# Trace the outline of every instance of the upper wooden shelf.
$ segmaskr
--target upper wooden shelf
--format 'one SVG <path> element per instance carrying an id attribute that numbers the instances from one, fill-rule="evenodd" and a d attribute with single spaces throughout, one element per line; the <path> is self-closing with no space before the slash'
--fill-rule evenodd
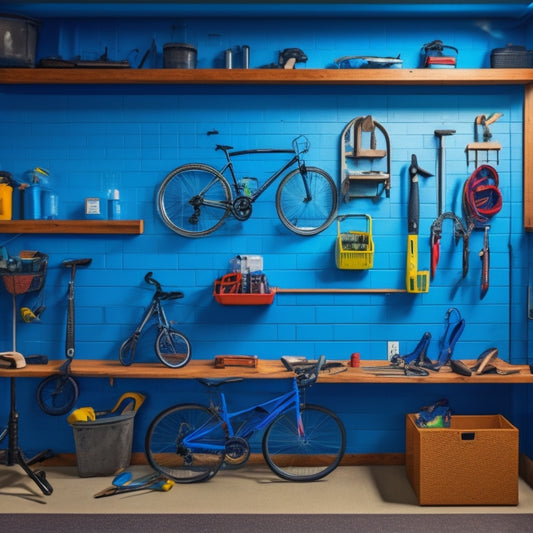
<path id="1" fill-rule="evenodd" d="M 239 367 L 214 368 L 214 360 L 192 360 L 184 368 L 174 369 L 165 366 L 161 363 L 134 363 L 130 366 L 122 366 L 119 361 L 89 360 L 74 359 L 70 367 L 71 374 L 76 377 L 155 379 L 187 379 L 233 377 L 238 376 L 248 379 L 284 379 L 291 378 L 293 374 L 287 371 L 279 360 L 259 360 L 257 368 Z M 345 371 L 339 373 L 337 368 L 330 373 L 322 372 L 319 377 L 319 383 L 407 383 L 488 384 L 533 383 L 533 375 L 527 365 L 513 365 L 503 364 L 508 368 L 519 370 L 518 374 L 505 375 L 489 374 L 467 377 L 451 372 L 432 372 L 426 377 L 400 375 L 393 377 L 375 375 L 360 368 L 346 367 Z M 37 377 L 42 378 L 57 373 L 64 360 L 52 360 L 46 365 L 29 365 L 21 369 L 0 369 L 0 377 Z M 362 366 L 379 366 L 388 367 L 389 363 L 385 361 L 363 361 Z M 475 360 L 463 360 L 469 366 L 474 364 Z"/>
<path id="2" fill-rule="evenodd" d="M 9 221 L 0 221 L 0 233 L 49 234 L 142 234 L 144 229 L 143 220 L 11 220 Z"/>
<path id="3" fill-rule="evenodd" d="M 259 84 L 376 85 L 388 84 L 399 85 L 484 85 L 507 84 L 523 85 L 533 83 L 533 69 L 403 69 L 230 69 L 88 69 L 81 68 L 69 69 L 43 69 L 5 68 L 0 70 L 0 84 L 222 84 L 226 85 L 239 84 Z"/>

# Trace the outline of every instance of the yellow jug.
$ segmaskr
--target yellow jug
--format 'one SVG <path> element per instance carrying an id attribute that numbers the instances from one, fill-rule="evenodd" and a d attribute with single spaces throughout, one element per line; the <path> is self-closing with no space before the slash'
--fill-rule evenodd
<path id="1" fill-rule="evenodd" d="M 6 183 L 0 183 L 0 220 L 12 220 L 12 208 L 13 188 Z"/>

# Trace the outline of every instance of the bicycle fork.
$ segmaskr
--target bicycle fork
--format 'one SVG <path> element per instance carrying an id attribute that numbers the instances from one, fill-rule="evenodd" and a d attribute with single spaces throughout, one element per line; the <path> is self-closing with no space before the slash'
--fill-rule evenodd
<path id="1" fill-rule="evenodd" d="M 312 201 L 312 197 L 311 192 L 308 181 L 307 169 L 304 161 L 298 161 L 298 165 L 303 181 L 305 191 L 305 195 L 304 202 L 308 203 Z"/>

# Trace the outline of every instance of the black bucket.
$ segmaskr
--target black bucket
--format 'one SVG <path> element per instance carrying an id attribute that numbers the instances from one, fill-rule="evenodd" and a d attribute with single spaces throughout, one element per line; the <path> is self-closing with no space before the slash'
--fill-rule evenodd
<path id="1" fill-rule="evenodd" d="M 196 68 L 197 56 L 197 50 L 193 45 L 185 43 L 168 43 L 163 45 L 163 64 L 164 68 L 192 69 Z"/>

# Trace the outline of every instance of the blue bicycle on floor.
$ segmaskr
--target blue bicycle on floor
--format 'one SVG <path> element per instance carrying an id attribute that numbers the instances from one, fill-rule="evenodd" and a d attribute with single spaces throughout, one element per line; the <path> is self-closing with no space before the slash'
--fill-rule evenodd
<path id="1" fill-rule="evenodd" d="M 249 438 L 257 431 L 264 430 L 262 441 L 262 451 L 265 461 L 275 474 L 284 479 L 294 481 L 315 481 L 331 473 L 339 464 L 344 454 L 346 443 L 346 432 L 343 424 L 337 415 L 325 407 L 307 404 L 305 400 L 305 390 L 317 380 L 320 369 L 325 365 L 325 359 L 322 355 L 317 362 L 292 364 L 281 358 L 287 368 L 295 373 L 290 390 L 272 399 L 239 411 L 229 411 L 225 395 L 220 390 L 220 385 L 240 381 L 244 378 L 198 379 L 210 392 L 210 406 L 195 404 L 180 404 L 166 409 L 156 416 L 150 425 L 145 439 L 145 450 L 149 464 L 164 475 L 180 483 L 189 483 L 207 480 L 213 477 L 224 463 L 230 467 L 239 467 L 245 464 L 250 456 Z"/>

